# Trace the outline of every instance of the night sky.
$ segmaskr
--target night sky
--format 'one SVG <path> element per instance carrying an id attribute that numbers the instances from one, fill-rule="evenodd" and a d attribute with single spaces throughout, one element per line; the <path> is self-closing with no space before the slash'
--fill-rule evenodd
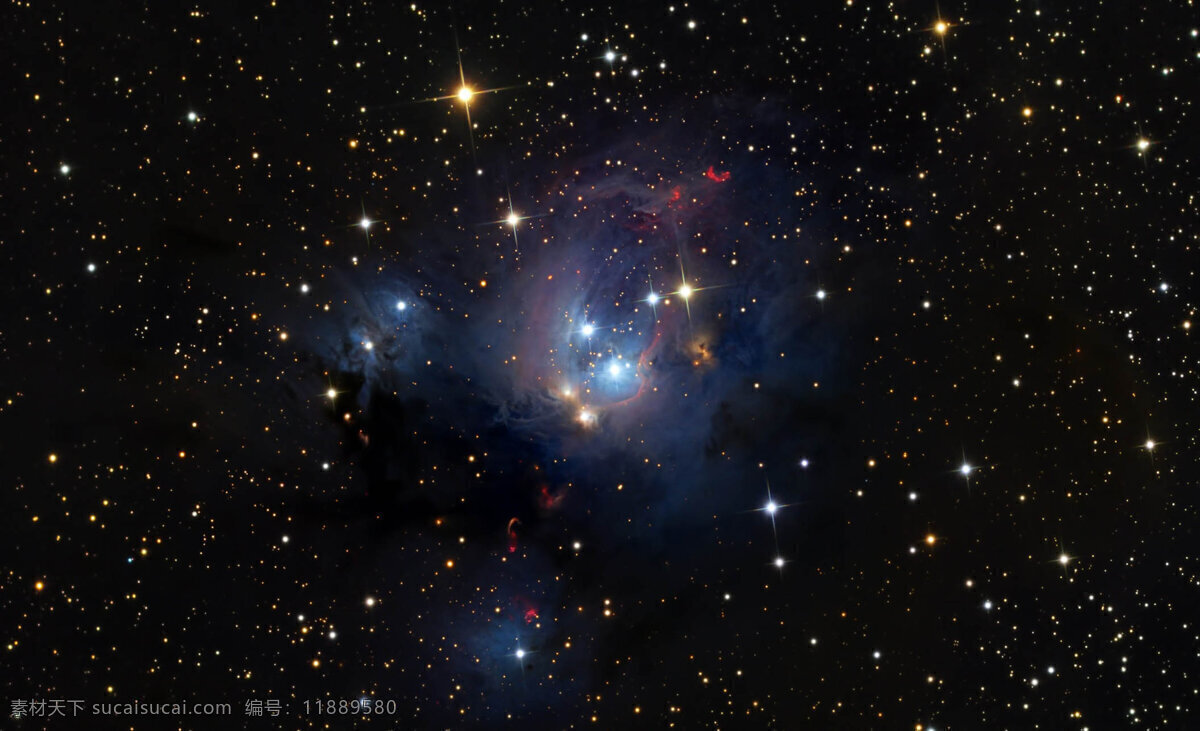
<path id="1" fill-rule="evenodd" d="M 13 3 L 3 24 L 0 389 L 5 539 L 0 586 L 5 728 L 1022 729 L 1188 728 L 1200 697 L 1200 546 L 1198 542 L 1197 191 L 1200 19 L 1189 3 L 915 2 L 769 3 L 206 3 Z M 231 703 L 226 718 L 93 717 L 91 704 Z M 53 699 L 86 701 L 76 718 L 47 718 Z"/>

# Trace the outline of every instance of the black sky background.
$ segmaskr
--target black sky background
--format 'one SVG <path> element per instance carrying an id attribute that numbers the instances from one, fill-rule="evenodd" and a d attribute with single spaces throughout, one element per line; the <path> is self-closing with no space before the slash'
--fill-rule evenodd
<path id="1" fill-rule="evenodd" d="M 533 728 L 1091 728 L 1185 726 L 1195 694 L 1195 268 L 1195 11 L 1183 5 L 936 4 L 562 4 L 535 5 L 203 4 L 192 7 L 35 4 L 12 8 L 4 30 L 8 106 L 2 118 L 0 396 L 8 544 L 0 580 L 5 695 L 12 699 L 232 702 L 232 727 Z M 596 341 L 645 360 L 639 397 L 595 379 L 596 424 L 580 425 L 577 402 L 557 395 L 583 320 L 606 326 Z M 398 703 L 389 718 L 322 719 L 302 702 L 368 697 Z M 648 306 L 648 276 L 664 295 L 679 287 L 681 263 L 698 288 L 687 304 Z M 217 720 L 139 718 L 111 728 L 213 728 Z M 8 719 L 16 728 L 96 727 L 113 719 Z M 460 82 L 456 44 L 472 88 L 471 135 L 454 94 Z M 286 705 L 279 719 L 245 717 L 244 702 L 274 698 Z M 776 525 L 762 512 L 769 479 Z M 529 220 L 503 226 L 510 204 Z"/>

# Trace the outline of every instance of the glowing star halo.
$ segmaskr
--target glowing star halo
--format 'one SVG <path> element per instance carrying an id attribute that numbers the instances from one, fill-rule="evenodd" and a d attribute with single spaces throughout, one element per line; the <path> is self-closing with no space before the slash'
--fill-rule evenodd
<path id="1" fill-rule="evenodd" d="M 368 215 L 365 208 L 365 203 L 360 204 L 361 212 L 361 218 L 355 225 L 359 227 L 363 232 L 369 246 L 371 239 L 371 232 L 370 230 L 373 224 L 382 222 L 376 220 L 372 220 Z"/>
<path id="2" fill-rule="evenodd" d="M 457 59 L 457 67 L 459 79 L 459 86 L 450 94 L 425 98 L 416 101 L 425 102 L 435 102 L 445 100 L 455 100 L 462 103 L 466 118 L 468 137 L 473 157 L 475 153 L 475 147 L 473 131 L 474 127 L 471 117 L 470 105 L 474 97 L 482 94 L 498 92 L 516 88 L 516 86 L 511 86 L 477 90 L 472 88 L 467 84 L 462 59 L 461 50 L 458 44 L 457 36 L 455 32 L 455 51 Z"/>
<path id="3" fill-rule="evenodd" d="M 422 102 L 434 102 L 448 100 L 455 100 L 463 103 L 464 105 L 469 106 L 475 97 L 519 88 L 515 85 L 475 90 L 463 82 L 452 93 L 439 96 L 423 98 L 415 101 Z"/>

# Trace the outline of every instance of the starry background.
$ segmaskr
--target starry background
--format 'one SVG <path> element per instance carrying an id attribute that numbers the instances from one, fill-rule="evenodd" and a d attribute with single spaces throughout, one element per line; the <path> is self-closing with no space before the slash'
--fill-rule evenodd
<path id="1" fill-rule="evenodd" d="M 551 728 L 1098 728 L 1184 726 L 1197 697 L 1196 358 L 1189 329 L 1196 314 L 1195 100 L 1199 21 L 1190 5 L 851 2 L 808 9 L 789 3 L 210 4 L 129 6 L 18 2 L 5 22 L 0 355 L 6 546 L 0 592 L 6 699 L 232 702 L 224 727 Z M 350 720 L 305 713 L 304 700 L 395 700 L 395 714 Z M 247 699 L 283 701 L 280 720 L 244 717 Z M 124 728 L 165 728 L 163 719 L 133 719 Z M 29 717 L 15 727 L 65 726 Z"/>

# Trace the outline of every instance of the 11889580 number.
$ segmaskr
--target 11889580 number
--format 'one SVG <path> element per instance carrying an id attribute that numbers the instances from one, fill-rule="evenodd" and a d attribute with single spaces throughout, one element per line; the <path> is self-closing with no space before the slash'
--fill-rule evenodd
<path id="1" fill-rule="evenodd" d="M 395 715 L 397 708 L 396 701 L 366 698 L 349 700 L 324 700 L 318 699 L 304 701 L 305 712 L 310 714 L 325 715 Z"/>

